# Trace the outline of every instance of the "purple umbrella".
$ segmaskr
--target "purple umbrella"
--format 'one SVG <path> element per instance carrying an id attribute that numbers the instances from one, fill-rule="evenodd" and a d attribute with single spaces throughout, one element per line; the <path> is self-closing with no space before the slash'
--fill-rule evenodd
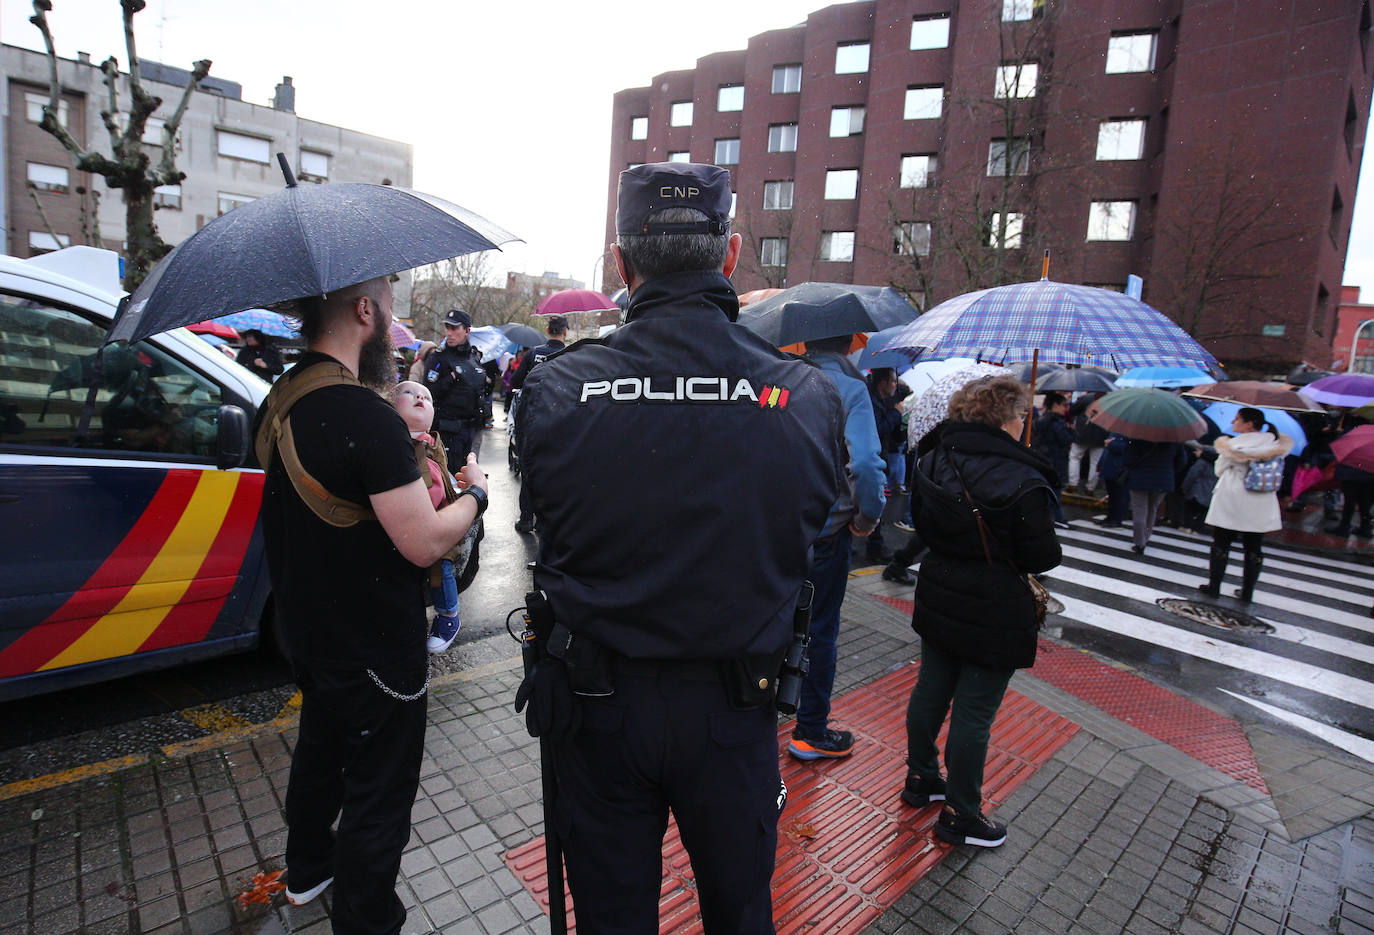
<path id="1" fill-rule="evenodd" d="M 1347 373 L 1324 377 L 1309 384 L 1300 390 L 1301 394 L 1325 405 L 1344 407 L 1359 407 L 1374 400 L 1374 375 Z"/>

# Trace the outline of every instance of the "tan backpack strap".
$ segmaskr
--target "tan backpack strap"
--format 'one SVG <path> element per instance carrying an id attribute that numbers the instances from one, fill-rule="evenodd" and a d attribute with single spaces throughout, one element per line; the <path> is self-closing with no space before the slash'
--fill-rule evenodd
<path id="1" fill-rule="evenodd" d="M 302 371 L 276 383 L 264 402 L 264 411 L 255 443 L 255 450 L 263 470 L 269 469 L 273 450 L 281 455 L 283 466 L 302 501 L 323 521 L 337 527 L 351 526 L 360 521 L 376 521 L 376 515 L 370 508 L 333 495 L 305 469 L 298 456 L 289 421 L 290 410 L 300 399 L 317 389 L 338 385 L 361 385 L 350 371 L 336 362 L 326 361 L 311 365 Z"/>

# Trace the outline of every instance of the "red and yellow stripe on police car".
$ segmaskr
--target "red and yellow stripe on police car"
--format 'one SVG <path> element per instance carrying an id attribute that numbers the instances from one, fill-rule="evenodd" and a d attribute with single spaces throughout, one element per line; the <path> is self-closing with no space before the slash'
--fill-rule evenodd
<path id="1" fill-rule="evenodd" d="M 59 668 L 197 641 L 205 637 L 234 586 L 256 523 L 264 479 L 260 472 L 171 469 L 133 527 L 83 586 L 42 622 L 0 652 L 0 677 Z"/>

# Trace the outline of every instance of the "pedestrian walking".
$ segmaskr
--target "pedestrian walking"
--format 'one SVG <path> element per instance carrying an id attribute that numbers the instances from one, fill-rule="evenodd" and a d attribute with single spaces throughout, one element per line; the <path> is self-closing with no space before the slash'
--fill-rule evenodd
<path id="1" fill-rule="evenodd" d="M 236 355 L 236 362 L 246 367 L 259 377 L 270 382 L 275 380 L 285 370 L 279 350 L 273 343 L 271 337 L 256 329 L 247 329 L 242 334 L 244 345 Z"/>
<path id="2" fill-rule="evenodd" d="M 260 411 L 256 447 L 266 471 L 261 518 L 278 626 L 282 627 L 302 700 L 299 729 L 286 795 L 286 897 L 295 906 L 310 902 L 335 882 L 331 928 L 338 935 L 397 935 L 407 915 L 394 889 L 402 853 L 410 836 L 410 814 L 418 784 L 426 724 L 427 624 L 422 595 L 425 571 L 462 538 L 486 505 L 485 477 L 473 456 L 465 459 L 457 501 L 436 510 L 421 476 L 412 440 L 403 418 L 372 388 L 392 383 L 390 282 L 383 277 L 300 302 L 301 331 L 308 349 L 290 373 L 277 382 Z"/>
<path id="3" fill-rule="evenodd" d="M 1090 491 L 1099 487 L 1099 465 L 1108 433 L 1105 429 L 1087 417 L 1086 411 L 1091 404 L 1103 394 L 1086 393 L 1071 405 L 1069 415 L 1074 435 L 1068 458 L 1068 475 L 1064 482 L 1069 487 L 1079 486 Z M 1087 462 L 1086 471 L 1083 466 L 1085 458 Z"/>
<path id="4" fill-rule="evenodd" d="M 1232 544 L 1239 535 L 1243 544 L 1242 587 L 1234 593 L 1241 601 L 1251 602 L 1263 562 L 1262 543 L 1264 533 L 1282 528 L 1277 484 L 1254 480 L 1251 472 L 1262 473 L 1267 463 L 1272 473 L 1282 474 L 1282 459 L 1293 449 L 1293 439 L 1272 429 L 1259 409 L 1245 407 L 1238 411 L 1232 422 L 1233 437 L 1223 436 L 1214 440 L 1218 455 L 1215 470 L 1218 479 L 1206 518 L 1213 535 L 1209 558 L 1209 580 L 1198 589 L 1207 596 L 1218 598 Z"/>
<path id="5" fill-rule="evenodd" d="M 1132 549 L 1137 555 L 1144 554 L 1152 534 L 1160 506 L 1166 495 L 1177 489 L 1179 477 L 1188 465 L 1185 447 L 1179 442 L 1155 442 L 1138 439 L 1129 439 L 1123 457 L 1124 474 L 1123 485 L 1129 493 L 1132 518 L 1133 543 Z"/>
<path id="6" fill-rule="evenodd" d="M 913 481 L 916 527 L 930 549 L 918 573 L 912 627 L 921 636 L 921 669 L 907 706 L 908 772 L 900 798 L 916 808 L 944 800 L 935 834 L 949 843 L 996 847 L 1006 840 L 1006 826 L 982 814 L 982 785 L 990 729 L 1014 670 L 1034 665 L 1040 620 L 1027 574 L 1044 572 L 1058 565 L 1062 557 L 1053 522 L 1055 471 L 1040 454 L 1019 444 L 1030 390 L 1011 375 L 975 379 L 951 397 L 948 421 L 939 425 L 931 452 L 920 458 Z M 944 754 L 948 780 L 940 775 L 936 738 L 947 714 L 951 718 Z"/>
<path id="7" fill-rule="evenodd" d="M 1109 528 L 1118 528 L 1123 526 L 1130 509 L 1130 495 L 1123 482 L 1125 474 L 1124 457 L 1129 441 L 1125 436 L 1113 433 L 1106 438 L 1103 453 L 1098 463 L 1099 474 L 1107 493 L 1107 512 L 1100 525 Z"/>
<path id="8" fill-rule="evenodd" d="M 510 384 L 511 389 L 518 392 L 523 389 L 526 380 L 532 368 L 566 347 L 567 317 L 562 315 L 550 315 L 546 324 L 549 339 L 546 343 L 532 349 L 522 357 L 520 364 L 511 377 Z M 527 487 L 522 481 L 519 497 L 519 515 L 514 527 L 518 533 L 528 533 L 534 531 L 535 523 Z"/>
<path id="9" fill-rule="evenodd" d="M 851 339 L 849 335 L 806 341 L 808 356 L 834 385 L 845 405 L 844 431 L 851 485 L 846 485 L 843 496 L 835 502 L 814 545 L 810 575 L 815 591 L 810 630 L 810 668 L 803 682 L 796 723 L 787 749 L 792 756 L 805 760 L 846 757 L 853 752 L 853 732 L 828 726 L 837 660 L 837 645 L 841 607 L 847 586 L 853 538 L 866 539 L 878 526 L 885 506 L 884 483 L 885 469 L 870 396 L 864 380 L 845 355 Z"/>
<path id="10" fill-rule="evenodd" d="M 1052 391 L 1045 393 L 1043 400 L 1043 412 L 1033 426 L 1032 443 L 1037 451 L 1049 461 L 1056 474 L 1056 480 L 1053 485 L 1055 495 L 1054 520 L 1061 528 L 1068 528 L 1062 506 L 1062 495 L 1064 488 L 1069 482 L 1069 459 L 1074 437 L 1073 431 L 1068 423 L 1069 401 L 1060 393 Z"/>
<path id="11" fill-rule="evenodd" d="M 434 398 L 436 414 L 435 426 L 446 449 L 458 463 L 465 460 L 468 453 L 479 453 L 481 429 L 485 423 L 483 401 L 488 385 L 488 376 L 482 365 L 480 352 L 470 344 L 471 318 L 465 310 L 455 308 L 448 312 L 444 321 L 445 341 L 422 358 L 419 381 L 429 388 Z"/>
<path id="12" fill-rule="evenodd" d="M 557 788 L 548 825 L 561 838 L 579 933 L 658 932 L 663 840 L 670 811 L 674 815 L 695 876 L 703 928 L 708 935 L 774 933 L 770 890 L 779 815 L 785 799 L 777 763 L 775 689 L 807 568 L 808 551 L 844 485 L 843 412 L 836 390 L 822 373 L 735 324 L 739 303 L 728 278 L 738 260 L 742 238 L 730 232 L 731 183 L 727 170 L 697 163 L 657 163 L 626 170 L 620 176 L 614 261 L 630 292 L 625 325 L 598 342 L 582 342 L 532 367 L 516 410 L 520 458 L 541 536 L 535 579 L 551 611 L 546 648 L 517 693 L 517 706 L 550 755 Z"/>

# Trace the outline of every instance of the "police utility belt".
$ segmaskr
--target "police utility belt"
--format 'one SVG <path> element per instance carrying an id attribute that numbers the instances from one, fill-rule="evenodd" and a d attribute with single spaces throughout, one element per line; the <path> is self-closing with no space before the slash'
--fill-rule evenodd
<path id="1" fill-rule="evenodd" d="M 804 582 L 794 613 L 792 639 L 781 653 L 726 660 L 679 660 L 637 659 L 623 656 L 583 636 L 576 635 L 555 620 L 546 595 L 541 590 L 526 593 L 525 629 L 520 638 L 526 673 L 545 655 L 561 660 L 566 669 L 572 693 L 585 697 L 606 697 L 615 694 L 615 676 L 674 676 L 692 681 L 718 682 L 724 687 L 731 706 L 742 711 L 774 703 L 783 714 L 795 714 L 801 685 L 809 667 L 807 652 L 810 640 L 809 629 L 814 588 L 810 581 Z"/>

